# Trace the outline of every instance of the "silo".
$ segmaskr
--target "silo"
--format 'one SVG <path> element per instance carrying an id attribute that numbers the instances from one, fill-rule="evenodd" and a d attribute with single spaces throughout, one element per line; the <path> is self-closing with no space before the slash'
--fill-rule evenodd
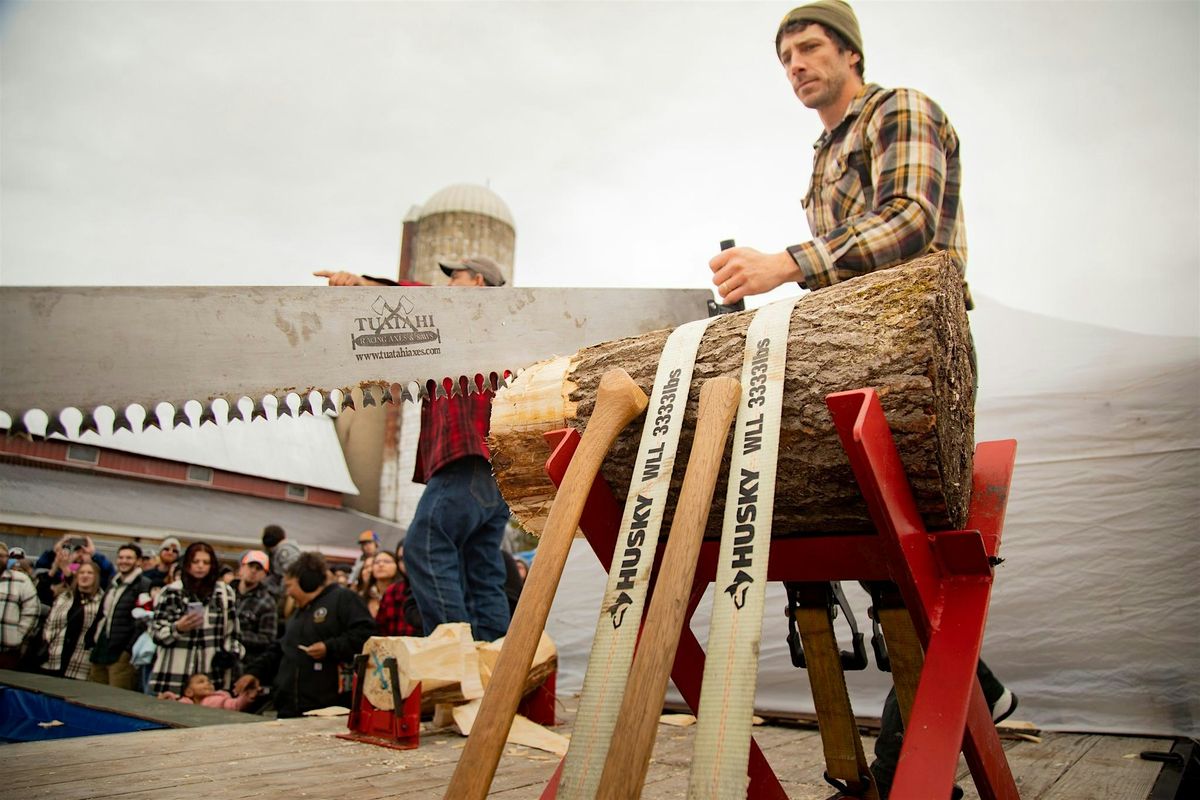
<path id="1" fill-rule="evenodd" d="M 410 266 L 411 272 L 406 278 L 435 285 L 445 284 L 446 279 L 437 264 L 442 261 L 456 260 L 473 255 L 487 256 L 499 264 L 508 282 L 512 282 L 515 245 L 515 227 L 512 215 L 506 203 L 488 187 L 470 184 L 455 184 L 436 192 L 419 209 L 411 242 L 412 250 L 410 257 L 401 254 L 402 274 L 404 266 Z"/>

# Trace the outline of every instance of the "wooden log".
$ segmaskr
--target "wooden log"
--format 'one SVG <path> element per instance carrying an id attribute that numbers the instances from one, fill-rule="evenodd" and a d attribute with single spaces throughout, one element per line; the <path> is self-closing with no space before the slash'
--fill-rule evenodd
<path id="1" fill-rule="evenodd" d="M 974 437 L 975 374 L 971 356 L 971 341 L 958 271 L 945 253 L 939 253 L 812 292 L 797 303 L 791 322 L 774 517 L 774 533 L 870 530 L 867 511 L 823 399 L 832 392 L 871 387 L 879 393 L 919 509 L 929 530 L 963 526 L 969 501 Z M 515 516 L 530 533 L 540 534 L 556 490 L 543 471 L 549 452 L 543 433 L 565 427 L 584 428 L 592 412 L 597 384 L 605 370 L 621 365 L 646 393 L 651 389 L 659 355 L 669 329 L 597 345 L 529 368 L 494 398 L 490 440 L 493 467 L 499 486 Z M 716 376 L 740 377 L 745 333 L 753 310 L 720 318 L 711 324 L 699 350 L 677 461 L 686 464 L 702 382 Z M 611 450 L 601 472 L 623 504 L 642 428 L 640 421 L 624 430 Z M 716 494 L 705 535 L 718 538 L 724 507 L 723 491 Z M 677 470 L 671 497 L 677 497 L 683 470 Z M 728 449 L 719 485 L 727 479 Z M 673 505 L 668 505 L 665 526 L 672 523 Z"/>

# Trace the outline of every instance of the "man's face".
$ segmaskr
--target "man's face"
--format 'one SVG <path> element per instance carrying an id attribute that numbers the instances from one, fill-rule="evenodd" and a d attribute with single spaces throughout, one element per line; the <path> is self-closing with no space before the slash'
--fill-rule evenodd
<path id="1" fill-rule="evenodd" d="M 377 543 L 373 540 L 368 540 L 359 543 L 364 556 L 374 556 L 378 549 Z"/>
<path id="2" fill-rule="evenodd" d="M 448 285 L 458 287 L 475 287 L 485 285 L 483 277 L 467 269 L 460 269 L 454 271 L 451 276 Z"/>
<path id="3" fill-rule="evenodd" d="M 785 34 L 781 40 L 778 54 L 794 92 L 804 105 L 810 109 L 819 110 L 838 101 L 847 83 L 857 76 L 855 66 L 860 57 L 850 49 L 839 52 L 838 48 L 820 25 L 810 24 L 802 30 Z"/>
<path id="4" fill-rule="evenodd" d="M 178 547 L 174 545 L 163 546 L 159 553 L 159 560 L 164 568 L 168 567 L 178 559 L 179 555 Z"/>
<path id="5" fill-rule="evenodd" d="M 239 570 L 239 574 L 242 590 L 251 590 L 258 586 L 267 574 L 257 562 L 246 562 L 241 565 Z"/>
<path id="6" fill-rule="evenodd" d="M 116 565 L 119 574 L 123 576 L 127 575 L 133 571 L 138 565 L 139 559 L 137 555 L 133 550 L 127 549 L 120 549 L 117 554 Z"/>

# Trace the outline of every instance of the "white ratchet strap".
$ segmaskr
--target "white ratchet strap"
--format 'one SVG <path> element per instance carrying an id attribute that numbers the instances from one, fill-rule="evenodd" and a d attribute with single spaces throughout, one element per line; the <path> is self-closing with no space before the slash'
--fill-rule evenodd
<path id="1" fill-rule="evenodd" d="M 771 533 L 789 325 L 797 297 L 759 308 L 748 328 L 741 381 L 744 387 L 735 425 L 709 636 L 688 794 L 689 799 L 725 800 L 746 797 L 749 752 Z"/>
<path id="2" fill-rule="evenodd" d="M 711 318 L 684 324 L 670 333 L 660 357 L 603 600 L 569 748 L 556 796 L 564 800 L 590 800 L 596 795 L 630 671 L 670 485 L 698 348 Z"/>

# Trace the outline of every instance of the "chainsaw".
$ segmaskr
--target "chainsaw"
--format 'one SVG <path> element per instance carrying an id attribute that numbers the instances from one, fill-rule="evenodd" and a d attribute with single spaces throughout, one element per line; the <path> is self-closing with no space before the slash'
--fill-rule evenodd
<path id="1" fill-rule="evenodd" d="M 705 316 L 711 294 L 705 289 L 456 288 L 453 287 L 0 287 L 0 411 L 10 417 L 9 434 L 36 429 L 35 408 L 47 415 L 46 435 L 84 431 L 98 431 L 95 410 L 107 406 L 114 414 L 113 429 L 138 430 L 169 425 L 197 425 L 227 419 L 266 417 L 271 405 L 277 414 L 336 413 L 341 409 L 496 389 L 527 365 L 602 342 L 673 326 Z"/>

